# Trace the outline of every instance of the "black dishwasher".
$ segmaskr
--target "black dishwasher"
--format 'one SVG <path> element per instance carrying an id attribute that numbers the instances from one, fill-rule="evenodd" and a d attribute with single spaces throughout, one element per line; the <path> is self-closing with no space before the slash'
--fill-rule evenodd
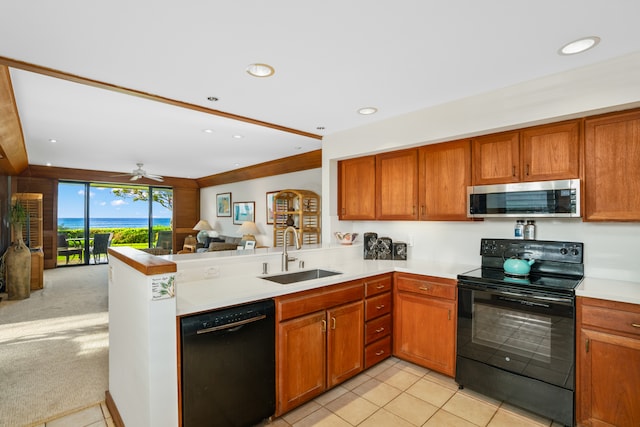
<path id="1" fill-rule="evenodd" d="M 273 299 L 254 303 L 182 317 L 181 322 L 182 427 L 230 426 L 241 427 L 252 426 L 273 415 L 275 411 L 275 312 Z"/>

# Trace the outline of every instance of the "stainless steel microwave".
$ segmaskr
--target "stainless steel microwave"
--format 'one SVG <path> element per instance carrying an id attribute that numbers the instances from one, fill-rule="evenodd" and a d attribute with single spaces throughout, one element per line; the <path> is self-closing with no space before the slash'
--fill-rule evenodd
<path id="1" fill-rule="evenodd" d="M 473 218 L 500 217 L 580 217 L 580 179 L 532 182 L 475 186 L 467 187 L 467 216 Z"/>

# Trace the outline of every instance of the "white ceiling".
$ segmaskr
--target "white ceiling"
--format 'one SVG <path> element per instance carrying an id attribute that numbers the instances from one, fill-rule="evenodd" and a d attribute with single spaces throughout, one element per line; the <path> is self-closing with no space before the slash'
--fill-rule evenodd
<path id="1" fill-rule="evenodd" d="M 469 96 L 640 51 L 639 0 L 552 0 L 524 1 L 502 0 L 423 0 L 375 2 L 370 0 L 328 0 L 312 3 L 299 0 L 272 0 L 214 1 L 118 0 L 103 2 L 81 0 L 35 1 L 0 0 L 0 56 L 98 81 L 320 135 L 326 135 Z M 169 176 L 197 178 L 321 148 L 321 141 L 306 137 L 20 70 L 12 69 L 11 74 L 30 164 L 124 172 L 132 171 L 139 161 L 149 173 Z M 561 56 L 556 52 L 565 43 L 591 34 L 603 39 L 596 48 L 580 55 Z M 277 71 L 272 78 L 253 78 L 244 69 L 253 62 L 269 63 Z M 359 116 L 358 107 L 377 106 L 377 115 Z M 208 96 L 219 97 L 219 102 L 208 102 Z"/>

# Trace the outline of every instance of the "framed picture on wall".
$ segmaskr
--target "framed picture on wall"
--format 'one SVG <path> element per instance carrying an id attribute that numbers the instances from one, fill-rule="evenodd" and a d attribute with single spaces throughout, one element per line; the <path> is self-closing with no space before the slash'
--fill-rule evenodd
<path id="1" fill-rule="evenodd" d="M 233 202 L 233 223 L 240 225 L 244 222 L 247 221 L 255 222 L 255 202 Z"/>
<path id="2" fill-rule="evenodd" d="M 218 217 L 231 217 L 231 193 L 221 193 L 216 195 L 216 211 Z"/>
<path id="3" fill-rule="evenodd" d="M 273 224 L 274 222 L 274 208 L 273 203 L 275 194 L 276 194 L 280 191 L 274 191 L 270 192 L 266 192 L 266 212 L 267 224 Z"/>

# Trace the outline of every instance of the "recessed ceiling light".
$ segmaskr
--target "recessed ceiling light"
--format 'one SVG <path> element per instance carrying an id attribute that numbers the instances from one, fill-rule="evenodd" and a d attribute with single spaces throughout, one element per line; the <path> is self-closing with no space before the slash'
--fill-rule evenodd
<path id="1" fill-rule="evenodd" d="M 268 64 L 260 63 L 255 63 L 249 65 L 246 69 L 247 73 L 255 77 L 267 77 L 272 76 L 275 72 L 274 68 Z"/>
<path id="2" fill-rule="evenodd" d="M 365 108 L 360 108 L 358 111 L 359 114 L 366 115 L 370 115 L 375 113 L 378 111 L 377 108 L 373 107 L 363 107 Z"/>
<path id="3" fill-rule="evenodd" d="M 232 137 L 235 139 L 240 139 L 244 138 L 243 135 L 235 134 Z"/>
<path id="4" fill-rule="evenodd" d="M 49 139 L 49 142 L 51 143 L 55 143 L 58 141 L 55 139 Z"/>
<path id="5" fill-rule="evenodd" d="M 568 43 L 561 48 L 558 53 L 562 55 L 571 55 L 583 52 L 592 48 L 596 46 L 600 42 L 600 38 L 595 36 L 591 36 L 589 37 L 585 37 Z"/>
<path id="6" fill-rule="evenodd" d="M 201 132 L 208 133 L 212 133 L 215 131 L 211 129 L 205 129 Z"/>
<path id="7" fill-rule="evenodd" d="M 239 163 L 234 163 L 234 167 L 238 167 L 239 165 Z"/>
<path id="8" fill-rule="evenodd" d="M 47 162 L 46 165 L 47 166 L 49 167 L 53 165 L 49 162 Z"/>

